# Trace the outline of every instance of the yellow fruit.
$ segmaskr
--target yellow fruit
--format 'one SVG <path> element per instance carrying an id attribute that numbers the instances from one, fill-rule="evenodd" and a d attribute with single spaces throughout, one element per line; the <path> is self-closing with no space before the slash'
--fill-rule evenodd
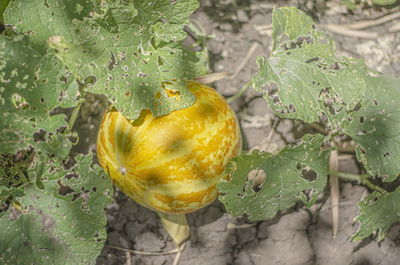
<path id="1" fill-rule="evenodd" d="M 229 159 L 237 155 L 241 148 L 241 138 L 238 123 L 234 113 L 221 95 L 211 88 L 197 82 L 190 82 L 187 87 L 196 97 L 196 102 L 188 108 L 176 111 L 156 119 L 149 111 L 144 111 L 136 121 L 129 121 L 116 111 L 109 111 L 104 115 L 100 128 L 97 141 L 97 153 L 100 164 L 110 176 L 116 186 L 138 203 L 159 212 L 179 214 L 189 213 L 207 205 L 217 198 L 218 191 L 215 185 L 227 176 L 222 174 Z"/>

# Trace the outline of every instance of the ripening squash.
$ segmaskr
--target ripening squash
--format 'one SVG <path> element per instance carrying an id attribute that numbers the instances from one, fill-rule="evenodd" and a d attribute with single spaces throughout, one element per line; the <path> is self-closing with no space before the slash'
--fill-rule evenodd
<path id="1" fill-rule="evenodd" d="M 97 143 L 97 151 L 99 163 L 109 175 L 116 186 L 133 199 L 140 204 L 156 211 L 171 214 L 185 214 L 196 210 L 209 204 L 217 198 L 218 192 L 216 185 L 225 177 L 222 173 L 229 159 L 237 155 L 241 148 L 241 137 L 237 119 L 225 99 L 214 90 L 200 83 L 188 82 L 188 88 L 196 97 L 196 102 L 188 108 L 176 111 L 156 119 L 149 111 L 144 111 L 136 121 L 129 121 L 118 112 L 114 110 L 108 111 L 104 116 L 100 126 Z"/>

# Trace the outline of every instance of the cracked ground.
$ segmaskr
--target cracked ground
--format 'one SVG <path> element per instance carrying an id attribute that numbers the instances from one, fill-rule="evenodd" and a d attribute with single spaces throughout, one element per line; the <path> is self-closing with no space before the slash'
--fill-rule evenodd
<path id="1" fill-rule="evenodd" d="M 353 221 L 358 212 L 356 203 L 369 192 L 365 187 L 349 182 L 341 182 L 339 230 L 336 237 L 332 238 L 332 220 L 329 188 L 313 207 L 309 209 L 299 205 L 267 221 L 251 223 L 242 218 L 234 218 L 225 213 L 223 206 L 217 201 L 203 209 L 187 216 L 191 227 L 191 236 L 180 258 L 179 264 L 195 265 L 199 264 L 216 265 L 235 264 L 312 265 L 392 265 L 397 264 L 400 257 L 400 225 L 394 225 L 384 240 L 378 243 L 373 237 L 360 242 L 351 242 L 351 237 L 359 225 Z M 270 28 L 272 8 L 276 6 L 289 5 L 295 6 L 305 11 L 322 24 L 343 24 L 370 19 L 384 15 L 388 10 L 372 8 L 366 8 L 350 12 L 337 1 L 328 1 L 326 7 L 315 4 L 324 1 L 218 1 L 204 0 L 193 18 L 211 38 L 208 42 L 212 69 L 216 72 L 234 72 L 239 69 L 234 78 L 226 78 L 215 83 L 214 87 L 224 96 L 230 96 L 239 90 L 257 70 L 256 58 L 261 55 L 268 57 L 272 45 Z M 107 247 L 115 246 L 149 252 L 170 250 L 174 248 L 174 244 L 163 229 L 157 214 L 138 205 L 117 190 L 114 203 L 108 207 L 108 238 L 106 246 L 97 261 L 98 265 L 130 264 L 157 265 L 173 263 L 174 255 L 149 256 L 135 255 L 129 256 L 124 252 Z M 303 125 L 287 120 L 281 120 L 272 136 L 272 140 L 268 146 L 263 146 L 262 139 L 266 139 L 270 134 L 273 115 L 264 100 L 254 91 L 248 90 L 242 97 L 232 103 L 240 121 L 245 141 L 244 148 L 250 149 L 255 147 L 273 152 L 300 137 L 307 129 Z M 364 58 L 367 64 L 374 69 L 392 76 L 400 77 L 400 32 L 389 33 L 395 22 L 388 22 L 371 28 L 366 31 L 379 33 L 375 38 L 363 38 L 333 34 L 338 54 L 358 58 Z M 98 124 L 103 111 L 105 100 L 89 96 L 87 103 L 81 113 L 80 123 L 76 125 L 82 136 L 76 151 L 93 149 Z M 340 160 L 340 170 L 349 173 L 360 174 L 360 167 L 353 159 Z"/>

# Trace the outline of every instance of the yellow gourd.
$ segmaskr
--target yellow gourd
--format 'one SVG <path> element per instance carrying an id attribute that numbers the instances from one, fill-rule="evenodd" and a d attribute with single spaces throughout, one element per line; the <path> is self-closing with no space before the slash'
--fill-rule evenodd
<path id="1" fill-rule="evenodd" d="M 196 102 L 188 108 L 172 112 L 167 115 L 157 118 L 148 111 L 144 111 L 136 121 L 129 121 L 117 111 L 111 110 L 105 114 L 101 123 L 97 141 L 97 151 L 99 163 L 110 176 L 114 184 L 135 201 L 144 206 L 159 212 L 170 214 L 183 214 L 192 212 L 209 204 L 217 198 L 218 192 L 216 185 L 226 177 L 223 173 L 229 159 L 237 155 L 241 148 L 241 137 L 237 119 L 225 99 L 213 89 L 197 82 L 188 82 L 188 89 L 196 96 Z"/>

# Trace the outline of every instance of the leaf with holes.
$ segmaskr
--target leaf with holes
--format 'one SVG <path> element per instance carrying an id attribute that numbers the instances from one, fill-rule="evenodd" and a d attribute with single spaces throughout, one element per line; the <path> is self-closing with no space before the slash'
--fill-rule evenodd
<path id="1" fill-rule="evenodd" d="M 234 216 L 248 215 L 251 220 L 262 220 L 273 217 L 280 211 L 288 209 L 293 206 L 296 202 L 301 201 L 308 206 L 314 204 L 318 194 L 324 189 L 326 184 L 328 171 L 328 150 L 321 150 L 321 145 L 323 142 L 323 137 L 306 135 L 303 139 L 303 143 L 294 147 L 287 147 L 278 154 L 274 156 L 268 153 L 258 152 L 240 155 L 233 159 L 228 170 L 231 175 L 231 180 L 228 182 L 223 182 L 219 184 L 219 189 L 222 194 L 219 199 L 224 204 L 227 211 Z"/>
<path id="2" fill-rule="evenodd" d="M 104 244 L 106 237 L 105 227 L 106 223 L 104 208 L 112 199 L 112 184 L 107 180 L 98 166 L 92 166 L 92 155 L 84 156 L 78 156 L 76 166 L 66 171 L 61 165 L 51 164 L 45 164 L 40 172 L 44 187 L 40 189 L 32 184 L 24 188 L 26 196 L 20 199 L 20 207 L 15 204 L 0 216 L 0 264 L 94 264 Z M 35 171 L 33 175 L 39 173 Z"/>
<path id="3" fill-rule="evenodd" d="M 350 114 L 349 120 L 344 126 L 345 131 L 356 143 L 357 156 L 371 175 L 378 175 L 384 178 L 385 181 L 393 181 L 399 176 L 400 172 L 400 112 L 399 108 L 400 90 L 400 80 L 379 75 L 375 77 L 368 77 L 367 82 L 368 86 L 362 101 L 362 108 Z"/>
<path id="4" fill-rule="evenodd" d="M 25 149 L 36 142 L 34 135 L 36 133 L 45 132 L 54 134 L 57 130 L 67 126 L 64 115 L 57 115 L 49 116 L 51 110 L 57 107 L 71 107 L 79 102 L 78 84 L 71 78 L 69 73 L 57 59 L 51 54 L 44 56 L 33 49 L 28 38 L 24 37 L 12 40 L 0 35 L 0 136 L 2 140 L 2 145 L 0 145 L 0 153 L 14 153 L 18 150 Z"/>
<path id="5" fill-rule="evenodd" d="M 357 157 L 363 164 L 370 174 L 382 176 L 388 181 L 392 181 L 400 175 L 400 112 L 397 107 L 400 96 L 400 80 L 383 76 L 370 69 L 361 61 L 340 57 L 334 55 L 335 50 L 331 38 L 317 27 L 308 16 L 294 8 L 287 7 L 274 10 L 273 23 L 274 51 L 268 60 L 259 58 L 259 72 L 253 77 L 253 85 L 259 91 L 263 92 L 265 97 L 278 116 L 299 119 L 309 123 L 321 122 L 330 133 L 344 133 L 352 137 L 356 144 Z"/>
<path id="6" fill-rule="evenodd" d="M 356 221 L 360 222 L 360 226 L 358 230 L 353 236 L 353 240 L 360 240 L 365 238 L 378 231 L 378 239 L 382 240 L 389 229 L 393 223 L 400 221 L 400 204 L 398 203 L 400 200 L 400 188 L 398 188 L 394 191 L 389 193 L 383 193 L 383 194 L 376 192 L 373 193 L 364 198 L 359 204 L 360 211 L 360 215 L 356 217 Z"/>
<path id="7" fill-rule="evenodd" d="M 59 58 L 78 80 L 85 84 L 87 91 L 106 94 L 114 105 L 126 118 L 136 119 L 143 109 L 150 109 L 155 116 L 162 116 L 172 111 L 190 106 L 194 101 L 194 97 L 186 88 L 186 81 L 204 73 L 208 70 L 200 57 L 201 53 L 196 54 L 184 48 L 181 41 L 186 35 L 182 31 L 185 24 L 189 23 L 189 16 L 198 6 L 197 0 L 181 1 L 162 0 L 158 1 L 115 1 L 75 0 L 71 1 L 51 0 L 28 0 L 23 3 L 16 1 L 11 3 L 5 14 L 6 22 L 15 26 L 17 31 L 30 35 L 35 49 L 43 53 L 50 47 L 55 50 Z"/>
<path id="8" fill-rule="evenodd" d="M 253 78 L 253 85 L 255 89 L 263 93 L 265 98 L 278 116 L 289 118 L 300 119 L 309 123 L 322 121 L 333 128 L 338 127 L 348 113 L 358 106 L 360 98 L 364 95 L 365 87 L 365 65 L 359 61 L 342 57 L 336 57 L 332 39 L 303 12 L 291 7 L 286 7 L 273 10 L 273 27 L 274 49 L 271 56 L 268 60 L 262 57 L 258 59 L 259 71 Z"/>

